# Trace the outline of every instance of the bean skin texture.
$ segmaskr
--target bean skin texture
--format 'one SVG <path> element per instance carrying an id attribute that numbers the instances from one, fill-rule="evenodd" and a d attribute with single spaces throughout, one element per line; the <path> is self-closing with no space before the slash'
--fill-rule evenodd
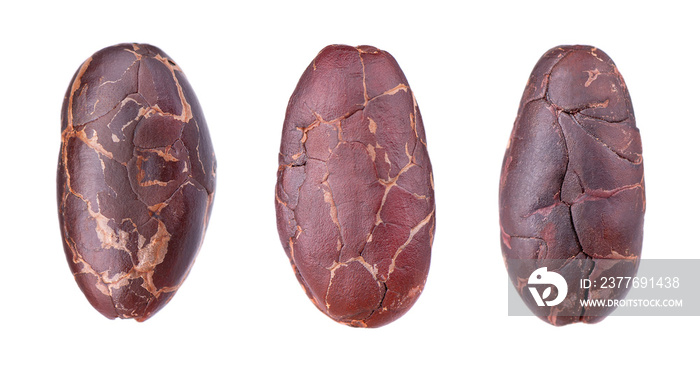
<path id="1" fill-rule="evenodd" d="M 427 278 L 435 225 L 435 210 L 432 173 L 421 115 L 405 76 L 391 54 L 370 46 L 331 45 L 323 49 L 306 69 L 289 101 L 283 128 L 276 191 L 277 225 L 280 239 L 298 280 L 316 307 L 337 322 L 355 327 L 378 327 L 392 322 L 407 312 L 421 294 Z"/>
<path id="2" fill-rule="evenodd" d="M 62 139 L 58 167 L 58 211 L 64 250 L 71 270 L 79 287 L 93 307 L 107 318 L 133 318 L 140 322 L 145 321 L 167 304 L 186 278 L 203 241 L 213 204 L 216 174 L 216 161 L 206 122 L 196 96 L 179 66 L 159 48 L 145 44 L 119 44 L 100 50 L 83 63 L 69 85 L 62 107 Z"/>
<path id="3" fill-rule="evenodd" d="M 634 276 L 641 256 L 645 202 L 645 191 L 641 141 L 627 87 L 615 64 L 603 51 L 592 46 L 558 46 L 544 54 L 533 70 L 524 93 L 503 162 L 499 189 L 501 246 L 511 280 L 528 306 L 534 311 L 532 299 L 525 286 L 532 270 L 508 266 L 508 260 L 519 259 L 537 260 L 541 265 L 550 260 L 560 260 L 557 271 L 563 275 L 569 285 L 569 290 L 575 289 L 580 279 L 605 275 Z M 542 319 L 554 325 L 564 325 L 577 322 L 592 323 L 603 320 L 614 308 L 585 309 L 579 304 L 578 299 L 595 299 L 603 297 L 602 290 L 580 290 L 570 293 L 561 305 L 551 307 Z M 623 297 L 627 290 L 617 290 L 617 298 Z M 610 267 L 610 260 L 617 260 L 621 265 Z"/>

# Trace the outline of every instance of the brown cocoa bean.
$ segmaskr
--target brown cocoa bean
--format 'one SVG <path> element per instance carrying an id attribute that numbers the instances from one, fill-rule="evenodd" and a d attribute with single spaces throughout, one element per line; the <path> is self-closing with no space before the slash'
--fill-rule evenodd
<path id="1" fill-rule="evenodd" d="M 289 101 L 283 128 L 276 191 L 277 226 L 281 241 L 298 279 L 311 301 L 324 313 L 338 322 L 357 327 L 377 327 L 397 319 L 412 306 L 422 291 L 427 277 L 435 223 L 435 212 L 432 173 L 421 115 L 407 80 L 393 57 L 388 53 L 369 46 L 352 47 L 341 45 L 331 45 L 323 49 L 306 69 Z"/>
<path id="2" fill-rule="evenodd" d="M 179 66 L 160 49 L 147 44 L 120 44 L 100 50 L 82 64 L 69 85 L 62 107 L 62 139 L 58 168 L 58 210 L 65 254 L 76 281 L 88 300 L 100 313 L 109 318 L 133 318 L 143 322 L 168 303 L 185 279 L 201 245 L 211 211 L 214 195 L 216 162 L 207 126 L 197 98 Z"/>
<path id="3" fill-rule="evenodd" d="M 594 299 L 599 291 L 580 289 L 576 283 L 595 274 L 615 274 L 619 276 L 634 276 L 641 253 L 645 196 L 641 141 L 627 87 L 614 62 L 601 50 L 588 46 L 560 46 L 545 53 L 533 70 L 524 93 L 503 162 L 500 183 L 500 217 L 502 254 L 506 260 L 535 260 L 539 266 L 551 260 L 562 260 L 548 271 L 559 270 L 573 290 L 561 305 L 549 307 L 542 318 L 552 324 L 561 325 L 576 322 L 598 322 L 611 312 L 613 308 L 587 309 L 581 306 L 579 299 Z M 508 266 L 509 275 L 524 301 L 534 311 L 538 308 L 524 286 L 533 268 Z M 636 265 L 623 264 L 619 266 L 601 265 L 606 260 L 630 261 Z"/>

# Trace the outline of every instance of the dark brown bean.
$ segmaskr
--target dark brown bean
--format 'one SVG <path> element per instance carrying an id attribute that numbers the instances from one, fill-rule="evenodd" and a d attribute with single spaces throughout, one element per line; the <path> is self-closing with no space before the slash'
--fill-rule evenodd
<path id="1" fill-rule="evenodd" d="M 603 51 L 587 46 L 562 46 L 549 50 L 535 66 L 524 93 L 503 162 L 500 184 L 500 216 L 502 253 L 505 259 L 561 260 L 559 269 L 574 290 L 578 279 L 601 273 L 600 260 L 637 260 L 641 254 L 645 197 L 641 142 L 627 88 L 613 61 Z M 570 293 L 560 306 L 552 307 L 543 319 L 555 325 L 562 325 L 574 322 L 598 322 L 613 310 L 592 310 L 583 308 L 576 300 L 596 297 L 593 291 L 580 290 Z M 510 277 L 531 309 L 536 308 L 524 285 L 532 269 L 508 267 Z M 616 275 L 633 276 L 637 266 L 623 266 L 614 271 Z"/>
<path id="2" fill-rule="evenodd" d="M 338 322 L 357 327 L 377 327 L 397 319 L 412 306 L 422 291 L 427 277 L 435 223 L 435 213 L 432 174 L 421 116 L 411 90 L 399 66 L 390 54 L 369 46 L 352 47 L 333 44 L 322 50 L 304 72 L 289 102 L 283 129 L 276 192 L 277 225 L 281 241 L 299 281 L 310 299 L 321 311 Z"/>
<path id="3" fill-rule="evenodd" d="M 58 167 L 58 210 L 64 248 L 70 268 L 79 286 L 93 307 L 108 318 L 133 318 L 143 322 L 168 303 L 187 276 L 203 240 L 214 197 L 216 161 L 206 123 L 196 96 L 178 65 L 158 48 L 144 44 L 120 44 L 101 50 L 84 62 L 71 81 L 64 100 L 62 112 L 62 141 Z"/>

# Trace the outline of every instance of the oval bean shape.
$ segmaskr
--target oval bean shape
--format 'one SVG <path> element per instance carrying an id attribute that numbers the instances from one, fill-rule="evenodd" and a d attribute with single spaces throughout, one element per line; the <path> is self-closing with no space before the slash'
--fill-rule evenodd
<path id="1" fill-rule="evenodd" d="M 625 82 L 611 59 L 601 50 L 588 46 L 559 46 L 545 53 L 533 70 L 524 93 L 503 162 L 500 183 L 500 208 L 501 248 L 512 281 L 530 309 L 547 308 L 540 318 L 554 325 L 563 325 L 579 321 L 589 323 L 602 320 L 613 308 L 584 308 L 578 300 L 604 298 L 605 290 L 579 288 L 579 280 L 604 276 L 634 276 L 641 255 L 645 196 L 641 141 L 628 91 Z M 534 268 L 518 266 L 508 260 L 536 260 L 537 267 L 550 263 L 548 270 L 562 274 L 567 282 L 569 292 L 561 305 L 538 307 L 525 284 Z M 615 290 L 617 298 L 624 298 L 626 290 Z M 551 260 L 561 260 L 553 269 Z M 615 260 L 620 263 L 612 267 L 610 260 Z"/>
<path id="2" fill-rule="evenodd" d="M 78 285 L 93 306 L 107 318 L 133 318 L 143 322 L 168 303 L 185 279 L 202 243 L 211 211 L 214 195 L 216 162 L 207 126 L 197 98 L 179 66 L 160 49 L 147 44 L 120 44 L 103 49 L 84 62 L 71 81 L 64 100 L 62 112 L 62 140 L 58 169 L 58 210 L 65 254 Z"/>
<path id="3" fill-rule="evenodd" d="M 323 49 L 306 69 L 289 101 L 283 128 L 276 191 L 277 226 L 281 241 L 298 279 L 313 303 L 328 316 L 341 323 L 357 327 L 377 327 L 391 322 L 403 315 L 414 303 L 422 291 L 428 274 L 435 223 L 435 211 L 432 174 L 421 116 L 413 94 L 399 66 L 390 54 L 370 46 L 331 45 Z"/>

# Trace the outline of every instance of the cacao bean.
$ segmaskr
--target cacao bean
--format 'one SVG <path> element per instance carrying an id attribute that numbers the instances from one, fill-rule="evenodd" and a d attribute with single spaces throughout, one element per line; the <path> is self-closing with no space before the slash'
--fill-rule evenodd
<path id="1" fill-rule="evenodd" d="M 369 46 L 352 47 L 341 45 L 331 45 L 323 49 L 306 69 L 289 101 L 283 128 L 276 191 L 277 226 L 281 241 L 298 279 L 311 301 L 324 313 L 338 322 L 357 327 L 376 327 L 395 321 L 411 307 L 422 292 L 428 273 L 435 223 L 435 211 L 432 172 L 421 115 L 408 82 L 391 54 Z"/>
<path id="2" fill-rule="evenodd" d="M 641 255 L 645 196 L 641 140 L 626 84 L 612 60 L 601 50 L 588 46 L 559 46 L 545 53 L 534 68 L 524 92 L 503 162 L 500 183 L 500 217 L 502 254 L 505 260 L 537 260 L 538 267 L 550 260 L 561 260 L 555 265 L 549 264 L 549 271 L 558 270 L 573 290 L 577 288 L 579 280 L 595 275 L 634 276 Z M 596 298 L 601 291 L 580 289 L 569 293 L 561 305 L 549 307 L 542 319 L 556 326 L 580 321 L 589 323 L 603 320 L 614 308 L 586 309 L 577 300 Z M 525 302 L 534 311 L 538 308 L 524 286 L 534 268 L 511 266 L 507 264 L 510 277 Z M 620 266 L 600 265 L 607 260 L 620 260 Z M 619 290 L 617 297 L 623 297 L 627 290 Z"/>
<path id="3" fill-rule="evenodd" d="M 216 162 L 207 126 L 197 98 L 179 66 L 160 49 L 147 44 L 120 44 L 100 50 L 82 64 L 69 85 L 62 107 L 62 140 L 58 166 L 58 210 L 64 249 L 71 270 L 78 285 L 94 308 L 108 318 L 133 318 L 142 322 L 166 305 L 186 278 L 202 243 L 210 215 L 214 196 Z"/>

